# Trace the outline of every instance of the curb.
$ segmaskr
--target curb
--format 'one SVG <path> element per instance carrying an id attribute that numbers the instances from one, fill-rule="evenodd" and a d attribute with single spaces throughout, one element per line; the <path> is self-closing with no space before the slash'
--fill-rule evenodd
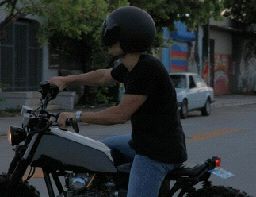
<path id="1" fill-rule="evenodd" d="M 234 98 L 230 98 L 226 97 L 228 98 L 223 98 L 215 99 L 215 102 L 211 105 L 216 108 L 223 107 L 238 106 L 245 105 L 256 104 L 256 97 L 252 98 L 246 97 Z"/>

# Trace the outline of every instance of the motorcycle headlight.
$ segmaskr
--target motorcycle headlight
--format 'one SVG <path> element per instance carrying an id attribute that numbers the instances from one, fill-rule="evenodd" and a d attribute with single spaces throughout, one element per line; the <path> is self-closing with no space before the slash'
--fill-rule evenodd
<path id="1" fill-rule="evenodd" d="M 26 139 L 27 135 L 24 129 L 22 128 L 21 128 L 10 126 L 8 132 L 8 139 L 11 145 L 18 145 L 18 144 Z"/>

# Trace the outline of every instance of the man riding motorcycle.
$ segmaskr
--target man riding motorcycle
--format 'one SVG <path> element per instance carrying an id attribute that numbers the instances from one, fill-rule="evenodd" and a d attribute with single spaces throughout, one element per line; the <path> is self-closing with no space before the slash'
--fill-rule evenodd
<path id="1" fill-rule="evenodd" d="M 185 136 L 180 121 L 175 90 L 171 82 L 168 74 L 164 67 L 158 59 L 145 53 L 150 50 L 155 34 L 155 25 L 154 21 L 150 15 L 142 9 L 132 6 L 125 6 L 113 11 L 106 19 L 103 25 L 102 32 L 102 40 L 104 45 L 108 47 L 108 52 L 116 59 L 113 64 L 113 67 L 108 69 L 100 69 L 82 74 L 78 75 L 60 76 L 51 78 L 49 82 L 56 85 L 61 89 L 73 84 L 78 85 L 86 85 L 90 86 L 117 83 L 124 83 L 125 89 L 125 94 L 119 104 L 97 112 L 86 112 L 78 111 L 74 113 L 70 112 L 64 112 L 60 114 L 58 122 L 61 127 L 65 127 L 66 120 L 70 118 L 74 118 L 78 121 L 95 124 L 110 125 L 124 123 L 131 119 L 132 129 L 132 136 L 129 142 L 129 146 L 133 148 L 136 154 L 133 161 L 128 186 L 128 197 L 157 197 L 161 184 L 167 173 L 174 169 L 187 159 L 185 140 Z M 113 144 L 118 144 L 118 137 L 112 139 Z M 125 142 L 124 147 L 127 146 L 127 139 Z"/>

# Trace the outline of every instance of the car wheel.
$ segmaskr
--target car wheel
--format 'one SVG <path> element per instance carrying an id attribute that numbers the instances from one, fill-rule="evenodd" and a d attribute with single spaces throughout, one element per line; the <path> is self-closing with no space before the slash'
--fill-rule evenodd
<path id="1" fill-rule="evenodd" d="M 201 114 L 204 116 L 206 116 L 210 115 L 211 111 L 211 104 L 209 99 L 208 98 L 204 106 L 201 110 Z"/>
<path id="2" fill-rule="evenodd" d="M 188 114 L 188 104 L 187 100 L 183 100 L 182 105 L 181 103 L 180 115 L 181 113 L 181 118 L 185 118 L 183 119 L 187 118 Z"/>

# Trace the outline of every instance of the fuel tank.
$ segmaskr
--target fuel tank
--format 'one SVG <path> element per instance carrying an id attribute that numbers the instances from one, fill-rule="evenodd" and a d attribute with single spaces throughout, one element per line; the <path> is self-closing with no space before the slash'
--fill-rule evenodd
<path id="1" fill-rule="evenodd" d="M 110 150 L 106 145 L 101 142 L 92 139 L 78 134 L 73 132 L 60 130 L 59 128 L 52 128 L 50 132 L 43 136 L 37 149 L 33 157 L 33 164 L 44 157 L 50 158 L 62 163 L 65 166 L 74 166 L 80 168 L 84 168 L 96 172 L 116 172 L 117 170 L 114 165 Z"/>

